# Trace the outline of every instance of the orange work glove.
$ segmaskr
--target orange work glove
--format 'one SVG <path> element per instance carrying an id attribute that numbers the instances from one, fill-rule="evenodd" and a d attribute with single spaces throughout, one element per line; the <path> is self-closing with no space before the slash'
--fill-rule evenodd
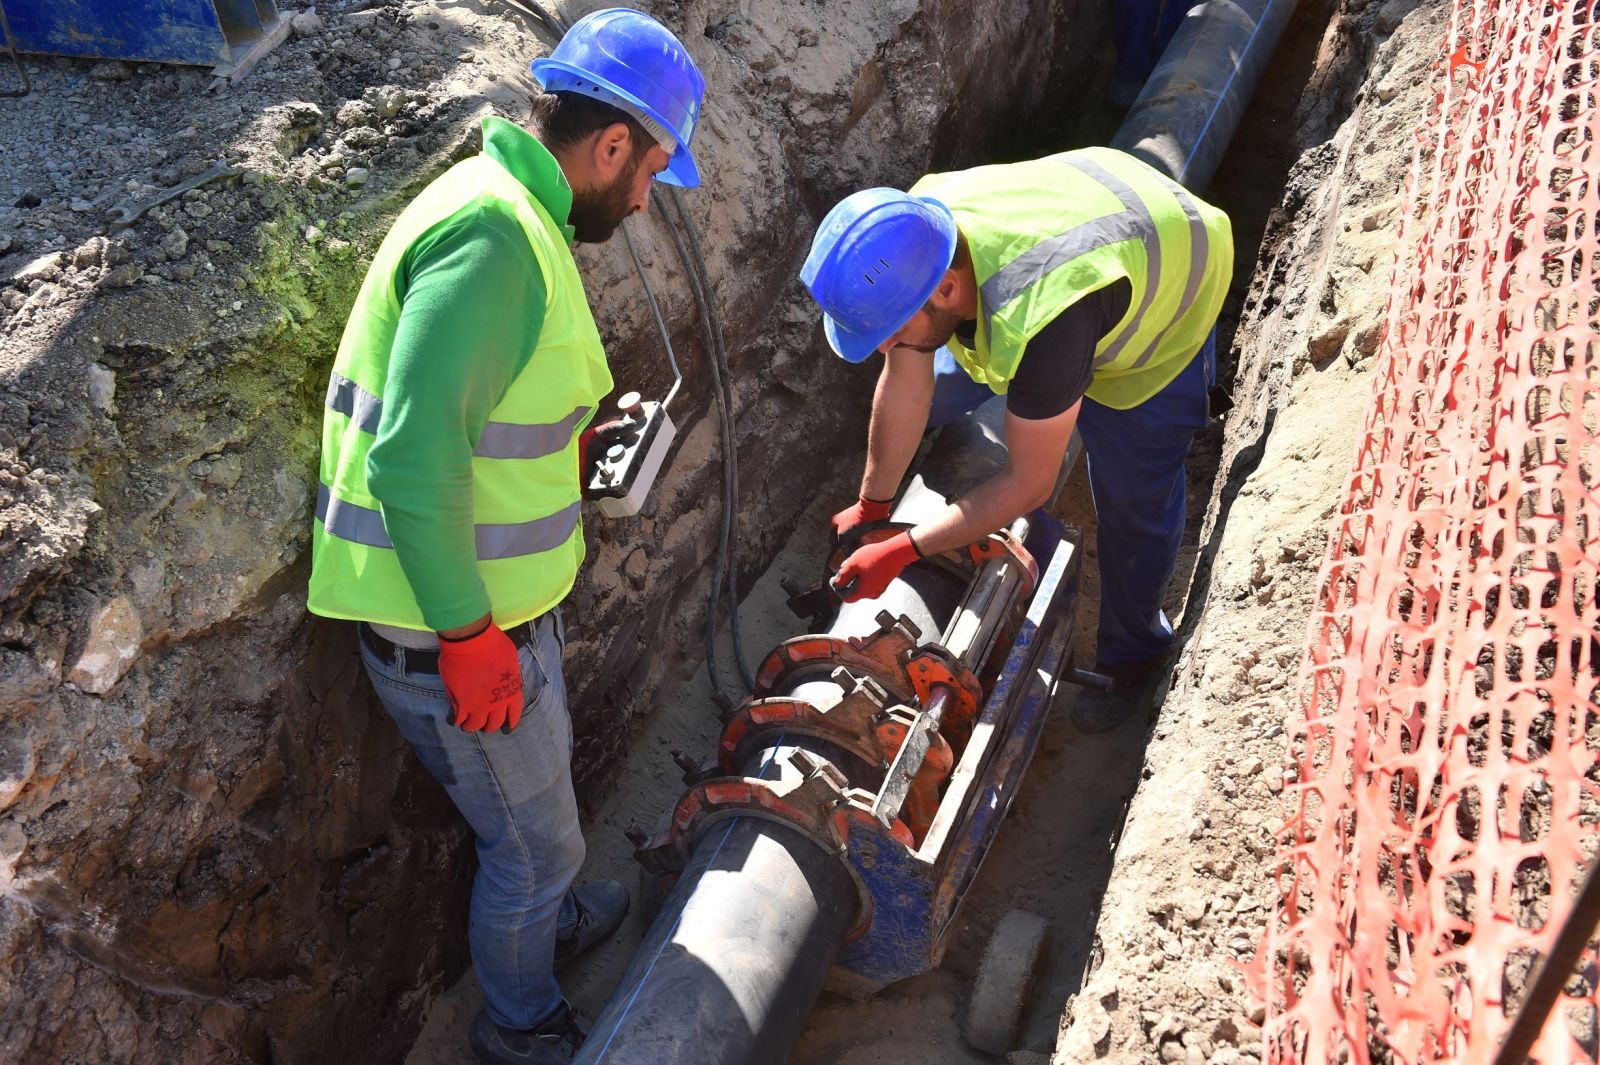
<path id="1" fill-rule="evenodd" d="M 831 521 L 836 542 L 851 529 L 868 522 L 881 521 L 886 519 L 890 516 L 893 500 L 875 500 L 860 496 L 856 503 L 834 515 Z"/>
<path id="2" fill-rule="evenodd" d="M 875 598 L 883 594 L 888 586 L 907 566 L 923 557 L 908 531 L 903 531 L 886 540 L 862 546 L 845 559 L 832 583 L 844 602 Z"/>
<path id="3" fill-rule="evenodd" d="M 440 639 L 439 670 L 451 708 L 450 723 L 466 731 L 513 730 L 520 721 L 524 700 L 517 648 L 505 632 L 491 622 L 484 630 L 472 636 L 460 639 Z"/>

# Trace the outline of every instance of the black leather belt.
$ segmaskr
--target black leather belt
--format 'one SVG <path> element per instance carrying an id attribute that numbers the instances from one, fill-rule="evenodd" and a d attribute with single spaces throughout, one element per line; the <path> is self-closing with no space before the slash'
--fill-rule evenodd
<path id="1" fill-rule="evenodd" d="M 360 622 L 357 627 L 359 639 L 378 659 L 394 669 L 403 669 L 406 673 L 439 674 L 438 651 L 434 649 L 404 647 L 379 635 L 368 623 Z M 504 631 L 515 646 L 520 648 L 536 641 L 538 625 L 546 619 L 548 613 Z"/>

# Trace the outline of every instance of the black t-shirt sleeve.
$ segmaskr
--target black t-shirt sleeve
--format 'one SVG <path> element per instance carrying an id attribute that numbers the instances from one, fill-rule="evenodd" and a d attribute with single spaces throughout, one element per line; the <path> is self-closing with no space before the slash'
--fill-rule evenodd
<path id="1" fill-rule="evenodd" d="M 1062 414 L 1081 399 L 1092 382 L 1095 348 L 1126 314 L 1133 294 L 1128 280 L 1120 279 L 1081 298 L 1048 323 L 1029 341 L 1007 392 L 1007 412 L 1028 420 L 1043 420 Z"/>

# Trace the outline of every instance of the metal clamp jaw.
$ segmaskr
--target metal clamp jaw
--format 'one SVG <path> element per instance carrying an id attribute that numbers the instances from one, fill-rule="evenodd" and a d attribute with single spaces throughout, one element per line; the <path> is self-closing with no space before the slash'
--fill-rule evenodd
<path id="1" fill-rule="evenodd" d="M 718 749 L 718 764 L 725 773 L 734 773 L 774 734 L 806 735 L 836 744 L 872 766 L 885 767 L 897 746 L 891 726 L 915 716 L 913 711 L 891 702 L 888 692 L 871 676 L 858 676 L 842 665 L 834 668 L 829 677 L 845 691 L 841 699 L 830 705 L 820 705 L 802 699 L 752 697 L 742 701 L 725 723 Z"/>
<path id="2" fill-rule="evenodd" d="M 926 702 L 938 685 L 952 689 L 953 703 L 945 718 L 957 740 L 964 740 L 984 696 L 978 677 L 948 650 L 936 643 L 923 643 L 921 629 L 907 617 L 883 611 L 878 614 L 879 631 L 869 636 L 844 639 L 820 635 L 801 636 L 785 641 L 772 651 L 757 669 L 752 699 L 761 699 L 773 691 L 790 689 L 797 673 L 845 668 L 853 676 L 870 678 L 896 703 Z"/>
<path id="3" fill-rule="evenodd" d="M 787 781 L 735 776 L 712 778 L 689 788 L 675 806 L 667 829 L 653 838 L 630 831 L 636 858 L 646 871 L 664 881 L 673 880 L 685 868 L 703 833 L 719 823 L 741 817 L 756 817 L 793 828 L 844 863 L 857 887 L 858 911 L 845 942 L 861 937 L 871 926 L 873 913 L 872 894 L 853 863 L 847 859 L 847 845 L 853 832 L 885 833 L 870 813 L 871 795 L 848 788 L 848 782 L 836 767 L 799 749 L 785 756 L 802 779 Z M 888 827 L 888 835 L 907 848 L 914 846 L 911 832 L 898 820 Z"/>
<path id="4" fill-rule="evenodd" d="M 888 769 L 911 734 L 919 717 L 915 707 L 888 704 L 886 691 L 870 677 L 856 677 L 843 667 L 835 668 L 830 678 L 846 690 L 844 696 L 831 705 L 817 705 L 805 700 L 777 698 L 745 700 L 726 723 L 719 747 L 719 764 L 724 772 L 733 773 L 764 745 L 781 736 L 811 736 L 843 748 L 876 769 Z M 948 739 L 941 735 L 931 738 L 931 749 L 919 768 L 904 809 L 903 821 L 917 843 L 929 829 L 937 804 L 938 792 L 954 764 L 955 754 Z"/>

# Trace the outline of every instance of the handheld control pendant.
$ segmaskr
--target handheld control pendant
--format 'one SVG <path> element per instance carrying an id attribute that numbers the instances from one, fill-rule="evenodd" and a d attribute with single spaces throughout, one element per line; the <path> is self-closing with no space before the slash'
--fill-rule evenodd
<path id="1" fill-rule="evenodd" d="M 662 466 L 675 438 L 675 428 L 662 402 L 642 401 L 638 392 L 627 392 L 617 399 L 619 418 L 599 431 L 590 448 L 591 461 L 585 478 L 584 494 L 605 517 L 616 518 L 637 515 Z"/>

